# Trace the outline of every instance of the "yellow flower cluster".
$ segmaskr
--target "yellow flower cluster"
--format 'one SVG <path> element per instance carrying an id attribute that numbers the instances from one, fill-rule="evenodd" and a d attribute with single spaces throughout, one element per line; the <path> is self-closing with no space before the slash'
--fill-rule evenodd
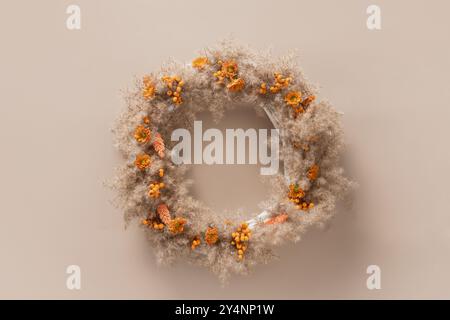
<path id="1" fill-rule="evenodd" d="M 161 191 L 159 191 L 165 187 L 165 184 L 162 182 L 158 182 L 160 183 L 152 183 L 149 185 L 149 189 L 148 196 L 155 199 L 160 197 Z"/>
<path id="2" fill-rule="evenodd" d="M 144 153 L 142 154 L 138 154 L 135 159 L 135 165 L 138 169 L 143 170 L 144 170 L 149 167 L 151 163 L 151 159 L 149 155 Z"/>
<path id="3" fill-rule="evenodd" d="M 242 260 L 244 254 L 247 249 L 247 245 L 249 240 L 251 236 L 251 231 L 249 228 L 247 223 L 242 223 L 237 229 L 236 231 L 232 233 L 232 239 L 231 244 L 236 248 L 239 261 L 240 260 Z"/>
<path id="4" fill-rule="evenodd" d="M 196 236 L 193 240 L 191 245 L 191 249 L 193 250 L 202 243 L 201 242 L 201 241 L 199 236 Z"/>
<path id="5" fill-rule="evenodd" d="M 208 228 L 205 233 L 205 241 L 210 245 L 211 245 L 215 244 L 218 240 L 219 238 L 218 231 L 217 227 L 208 227 Z"/>
<path id="6" fill-rule="evenodd" d="M 162 168 L 160 168 L 158 172 L 159 177 L 163 177 L 164 175 L 164 169 Z"/>
<path id="7" fill-rule="evenodd" d="M 186 223 L 187 222 L 186 219 L 180 217 L 176 217 L 175 219 L 170 220 L 169 225 L 169 231 L 174 234 L 178 234 L 183 232 L 184 230 L 184 226 Z"/>
<path id="8" fill-rule="evenodd" d="M 218 80 L 222 84 L 227 77 L 230 80 L 236 78 L 238 71 L 238 67 L 237 63 L 233 60 L 225 61 L 224 62 L 219 60 L 217 63 L 220 67 L 220 69 L 214 73 L 214 75 Z"/>
<path id="9" fill-rule="evenodd" d="M 277 93 L 281 91 L 284 88 L 288 87 L 293 78 L 289 77 L 284 77 L 280 74 L 279 73 L 275 73 L 274 76 L 275 80 L 275 84 L 274 85 L 270 87 L 270 92 L 273 93 Z"/>
<path id="10" fill-rule="evenodd" d="M 156 93 L 156 88 L 154 83 L 150 77 L 148 76 L 144 76 L 143 79 L 143 87 L 142 94 L 144 98 L 144 99 L 148 100 L 154 97 Z"/>
<path id="11" fill-rule="evenodd" d="M 204 69 L 206 65 L 207 65 L 209 61 L 207 57 L 203 56 L 197 58 L 192 61 L 192 66 L 197 69 L 200 70 Z"/>
<path id="12" fill-rule="evenodd" d="M 279 92 L 284 88 L 288 87 L 293 78 L 289 77 L 284 77 L 279 73 L 274 73 L 274 83 L 271 87 L 270 85 L 269 91 L 274 94 Z M 260 86 L 259 94 L 265 94 L 268 92 L 267 85 L 264 81 Z"/>
<path id="13" fill-rule="evenodd" d="M 171 98 L 173 103 L 177 105 L 181 105 L 183 101 L 182 96 L 182 89 L 184 85 L 184 81 L 178 76 L 172 76 L 174 77 L 167 76 L 163 76 L 162 80 L 166 85 L 168 90 L 167 90 L 166 94 Z"/>
<path id="14" fill-rule="evenodd" d="M 150 129 L 145 127 L 141 125 L 140 125 L 135 129 L 134 133 L 134 137 L 137 142 L 141 144 L 144 144 L 150 141 L 151 137 L 151 133 Z"/>

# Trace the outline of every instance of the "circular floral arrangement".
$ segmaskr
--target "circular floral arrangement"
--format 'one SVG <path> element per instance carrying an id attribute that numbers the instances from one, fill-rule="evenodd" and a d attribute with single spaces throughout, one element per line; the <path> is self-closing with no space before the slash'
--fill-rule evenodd
<path id="1" fill-rule="evenodd" d="M 322 224 L 333 215 L 336 200 L 343 197 L 352 186 L 352 182 L 343 176 L 343 171 L 338 163 L 340 151 L 343 145 L 339 114 L 327 101 L 316 102 L 317 91 L 305 80 L 292 55 L 276 61 L 268 54 L 256 53 L 231 41 L 224 41 L 214 48 L 207 49 L 190 64 L 182 64 L 172 61 L 163 66 L 159 72 L 146 75 L 136 81 L 136 89 L 127 93 L 126 100 L 128 107 L 118 119 L 115 129 L 118 147 L 129 160 L 119 170 L 113 184 L 117 191 L 127 222 L 135 218 L 139 220 L 157 254 L 159 261 L 167 263 L 182 257 L 196 264 L 207 266 L 224 280 L 231 272 L 246 273 L 252 265 L 266 262 L 274 256 L 273 247 L 287 241 L 298 241 L 308 227 Z M 252 105 L 259 114 L 266 114 L 280 133 L 283 172 L 265 177 L 271 196 L 261 204 L 262 212 L 243 222 L 239 212 L 226 219 L 189 195 L 190 180 L 186 178 L 187 165 L 174 165 L 170 158 L 171 132 L 180 127 L 191 128 L 198 112 L 209 110 L 218 121 L 225 111 L 238 105 Z"/>

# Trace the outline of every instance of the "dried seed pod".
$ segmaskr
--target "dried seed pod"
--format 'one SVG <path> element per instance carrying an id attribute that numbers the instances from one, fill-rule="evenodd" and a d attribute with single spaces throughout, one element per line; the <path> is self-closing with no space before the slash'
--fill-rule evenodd
<path id="1" fill-rule="evenodd" d="M 170 212 L 166 204 L 160 204 L 159 206 L 158 204 L 157 211 L 158 215 L 162 222 L 168 226 L 171 221 L 171 219 Z"/>
<path id="2" fill-rule="evenodd" d="M 285 213 L 281 213 L 265 221 L 264 224 L 269 225 L 284 223 L 288 218 L 288 215 Z"/>
<path id="3" fill-rule="evenodd" d="M 164 158 L 165 154 L 165 146 L 164 141 L 162 137 L 159 133 L 156 133 L 155 136 L 153 144 L 153 146 L 155 150 L 160 158 Z"/>

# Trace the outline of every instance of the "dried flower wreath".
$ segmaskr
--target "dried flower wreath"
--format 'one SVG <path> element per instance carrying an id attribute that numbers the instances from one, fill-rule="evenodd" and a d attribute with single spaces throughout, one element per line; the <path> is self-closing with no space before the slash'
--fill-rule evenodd
<path id="1" fill-rule="evenodd" d="M 344 176 L 337 160 L 343 144 L 338 113 L 326 101 L 316 102 L 316 91 L 307 82 L 296 64 L 292 55 L 276 61 L 268 54 L 257 53 L 228 40 L 221 43 L 215 48 L 208 49 L 188 65 L 172 62 L 162 67 L 159 72 L 144 76 L 142 80 L 136 80 L 136 89 L 126 95 L 128 107 L 118 119 L 115 129 L 118 147 L 129 160 L 119 171 L 112 185 L 118 192 L 119 205 L 124 209 L 126 222 L 135 218 L 139 219 L 157 253 L 159 262 L 171 262 L 179 257 L 184 257 L 193 263 L 207 266 L 224 281 L 231 272 L 246 273 L 252 265 L 267 261 L 274 256 L 272 247 L 287 241 L 299 241 L 302 233 L 310 226 L 322 224 L 333 215 L 336 200 L 343 197 L 354 184 Z M 172 146 L 169 138 L 172 131 L 180 127 L 191 127 L 197 113 L 208 109 L 216 119 L 220 119 L 224 112 L 238 103 L 253 106 L 258 113 L 267 114 L 276 128 L 280 129 L 280 138 L 282 143 L 281 158 L 285 172 L 267 177 L 272 196 L 261 204 L 263 212 L 250 220 L 242 222 L 239 213 L 226 220 L 189 195 L 190 180 L 186 178 L 187 166 L 176 165 L 170 160 L 169 151 Z"/>

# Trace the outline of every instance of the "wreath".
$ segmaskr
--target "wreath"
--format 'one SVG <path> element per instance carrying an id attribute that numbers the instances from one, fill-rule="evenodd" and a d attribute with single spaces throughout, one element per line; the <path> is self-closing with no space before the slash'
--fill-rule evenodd
<path id="1" fill-rule="evenodd" d="M 305 230 L 314 225 L 322 225 L 333 216 L 336 200 L 343 197 L 352 188 L 352 182 L 344 176 L 338 160 L 343 144 L 343 135 L 340 123 L 340 114 L 326 101 L 316 101 L 317 90 L 307 82 L 295 62 L 295 54 L 276 60 L 268 53 L 259 53 L 228 40 L 215 47 L 206 49 L 188 65 L 169 60 L 159 71 L 136 79 L 135 88 L 126 92 L 127 108 L 118 119 L 114 130 L 118 147 L 128 160 L 118 171 L 113 184 L 127 224 L 137 218 L 156 252 L 159 262 L 168 263 L 182 257 L 195 264 L 208 267 L 224 281 L 231 273 L 247 273 L 250 267 L 258 263 L 265 263 L 275 256 L 273 247 L 288 241 L 298 241 Z M 226 111 L 237 105 L 250 105 L 260 114 L 266 114 L 280 133 L 281 150 L 280 158 L 283 163 L 283 171 L 264 178 L 271 191 L 270 196 L 260 205 L 262 212 L 243 222 L 239 212 L 225 219 L 191 196 L 189 190 L 192 181 L 186 177 L 188 166 L 174 164 L 169 157 L 173 144 L 169 137 L 175 128 L 191 128 L 197 113 L 210 110 L 215 119 L 219 120 Z"/>

